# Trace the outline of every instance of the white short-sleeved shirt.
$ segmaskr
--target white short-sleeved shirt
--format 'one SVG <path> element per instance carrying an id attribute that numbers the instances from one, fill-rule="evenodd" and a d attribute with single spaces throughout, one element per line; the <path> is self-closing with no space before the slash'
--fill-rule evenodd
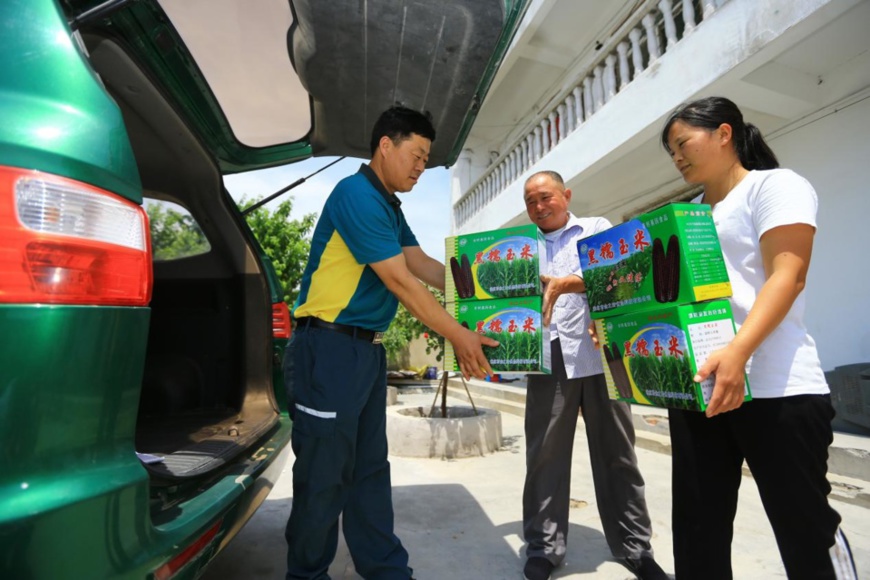
<path id="1" fill-rule="evenodd" d="M 731 303 L 736 325 L 739 331 L 766 280 L 760 247 L 760 239 L 764 233 L 775 227 L 801 223 L 815 227 L 818 202 L 814 189 L 806 179 L 786 168 L 761 171 L 752 171 L 713 208 L 713 215 L 733 290 Z M 759 346 L 747 364 L 749 382 L 753 398 L 772 398 L 805 394 L 824 394 L 829 393 L 814 341 L 809 335 L 804 324 L 805 296 L 803 291 L 796 299 L 783 321 Z"/>

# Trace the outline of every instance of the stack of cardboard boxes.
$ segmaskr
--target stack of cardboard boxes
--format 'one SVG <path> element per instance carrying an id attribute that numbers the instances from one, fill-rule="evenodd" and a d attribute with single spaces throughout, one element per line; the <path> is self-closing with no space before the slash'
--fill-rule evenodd
<path id="1" fill-rule="evenodd" d="M 484 352 L 494 372 L 550 372 L 550 344 L 549 329 L 543 327 L 541 313 L 542 290 L 540 276 L 546 266 L 546 243 L 536 225 L 527 225 L 446 238 L 446 258 L 448 262 L 445 283 L 446 308 L 463 326 L 499 341 L 499 347 L 485 347 Z M 450 341 L 445 344 L 445 369 L 460 370 Z"/>
<path id="2" fill-rule="evenodd" d="M 598 334 L 607 382 L 612 398 L 640 404 L 704 411 L 709 403 L 715 377 L 696 384 L 692 378 L 710 353 L 728 344 L 736 334 L 729 300 L 731 289 L 710 206 L 698 204 L 670 204 L 580 241 L 578 247 L 591 314 Z M 745 399 L 750 399 L 748 383 L 745 388 Z"/>

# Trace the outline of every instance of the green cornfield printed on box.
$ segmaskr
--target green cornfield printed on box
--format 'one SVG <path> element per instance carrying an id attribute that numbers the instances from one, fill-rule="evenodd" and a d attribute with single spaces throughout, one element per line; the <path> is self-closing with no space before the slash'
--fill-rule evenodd
<path id="1" fill-rule="evenodd" d="M 629 367 L 632 378 L 640 391 L 652 404 L 687 410 L 694 410 L 699 408 L 696 398 L 696 393 L 692 370 L 688 360 L 684 357 L 666 356 L 630 356 L 629 361 Z M 673 393 L 677 396 L 664 397 L 662 393 Z"/>
<path id="2" fill-rule="evenodd" d="M 484 352 L 493 367 L 506 371 L 540 371 L 542 331 L 538 330 L 533 332 L 520 331 L 516 332 L 503 331 L 498 333 L 489 331 L 485 332 L 485 336 L 495 339 L 499 342 L 499 347 L 484 347 Z"/>
<path id="3" fill-rule="evenodd" d="M 628 258 L 608 267 L 597 267 L 584 272 L 589 302 L 593 304 L 608 304 L 632 298 L 650 273 L 652 260 L 650 247 L 645 247 L 643 251 L 632 254 Z"/>
<path id="4" fill-rule="evenodd" d="M 522 259 L 491 261 L 485 262 L 477 266 L 477 280 L 480 288 L 488 294 L 494 297 L 515 297 L 529 295 L 529 289 L 538 285 L 539 265 L 538 256 L 536 255 L 529 259 Z"/>

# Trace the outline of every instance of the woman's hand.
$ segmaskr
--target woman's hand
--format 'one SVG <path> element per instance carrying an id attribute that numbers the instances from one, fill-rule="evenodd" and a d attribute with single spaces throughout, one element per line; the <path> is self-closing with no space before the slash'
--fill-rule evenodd
<path id="1" fill-rule="evenodd" d="M 715 381 L 712 396 L 706 411 L 706 416 L 711 417 L 740 407 L 744 401 L 745 387 L 745 369 L 748 358 L 735 347 L 732 342 L 732 344 L 710 354 L 706 361 L 699 369 L 694 378 L 694 382 L 701 382 L 707 379 L 710 375 L 714 375 Z"/>

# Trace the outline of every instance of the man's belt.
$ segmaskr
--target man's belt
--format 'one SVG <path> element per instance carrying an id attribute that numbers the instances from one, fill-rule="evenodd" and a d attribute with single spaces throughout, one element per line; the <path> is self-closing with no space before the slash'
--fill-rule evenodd
<path id="1" fill-rule="evenodd" d="M 313 327 L 331 330 L 352 336 L 355 338 L 376 344 L 380 344 L 383 340 L 384 332 L 379 332 L 348 325 L 328 322 L 315 317 L 301 317 L 297 319 L 297 328 L 302 327 L 306 328 Z"/>

